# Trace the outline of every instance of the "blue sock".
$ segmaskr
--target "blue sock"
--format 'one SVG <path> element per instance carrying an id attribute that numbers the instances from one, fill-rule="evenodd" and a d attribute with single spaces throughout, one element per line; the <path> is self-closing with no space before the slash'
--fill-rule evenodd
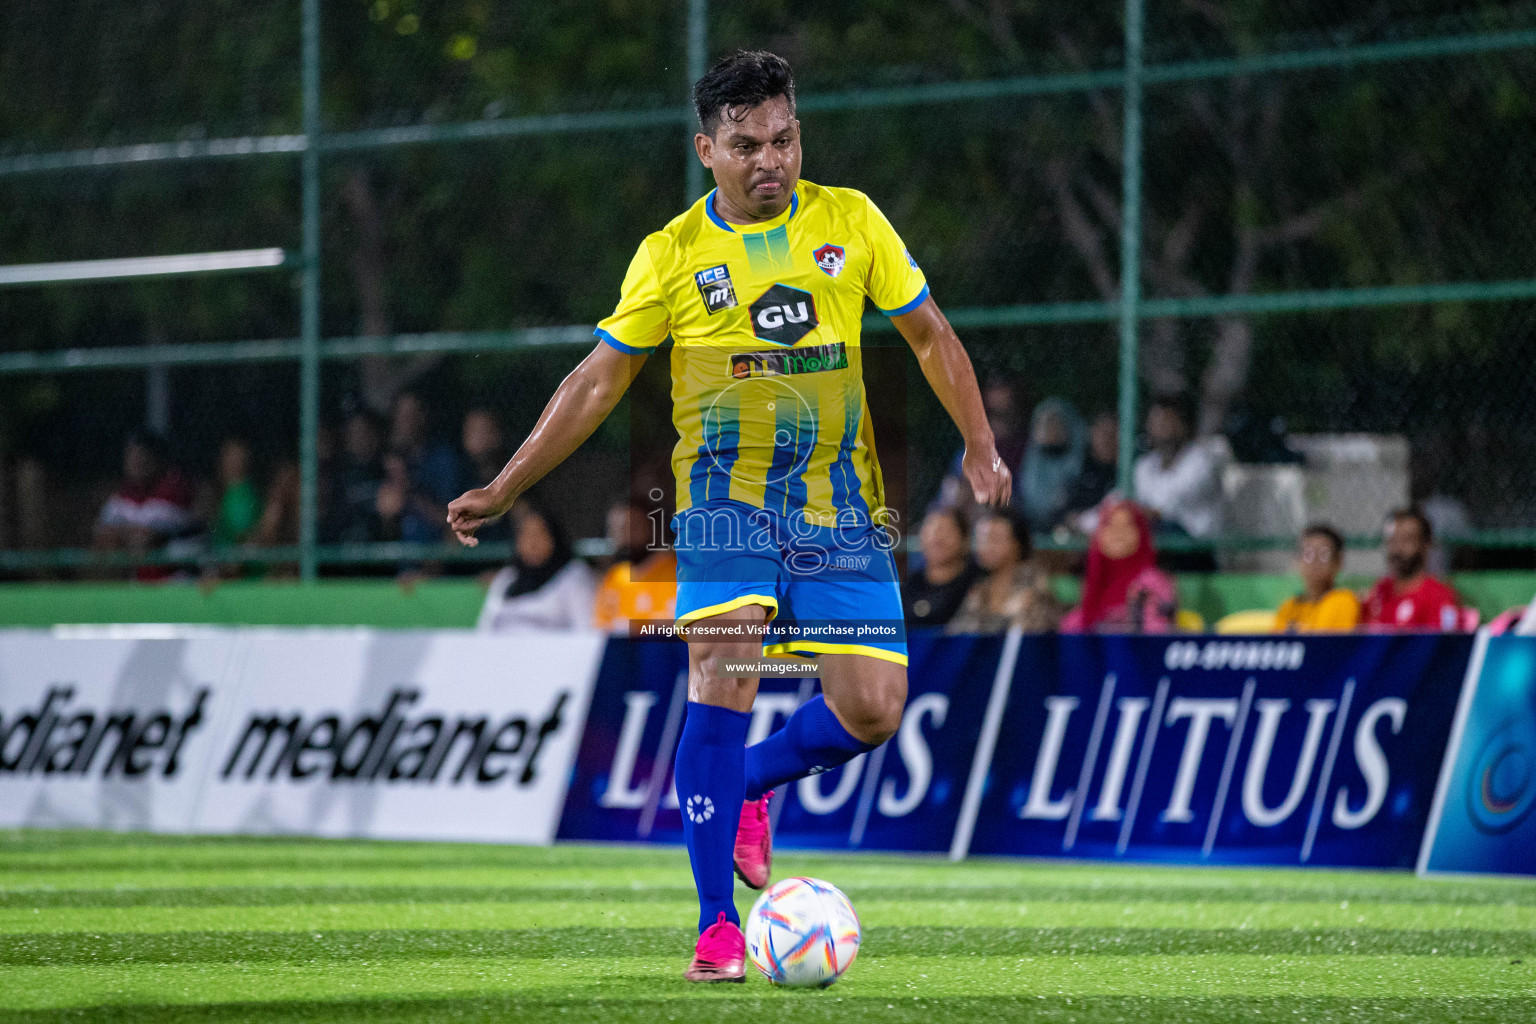
<path id="1" fill-rule="evenodd" d="M 675 761 L 675 786 L 682 809 L 684 835 L 700 901 L 700 932 L 714 924 L 722 911 L 732 923 L 740 923 L 734 900 L 734 844 L 743 801 L 745 746 L 750 714 L 689 701 Z"/>
<path id="2" fill-rule="evenodd" d="M 851 735 L 837 719 L 820 694 L 798 708 L 782 728 L 746 751 L 746 799 L 755 800 L 774 787 L 808 775 L 817 770 L 829 770 L 875 748 Z"/>

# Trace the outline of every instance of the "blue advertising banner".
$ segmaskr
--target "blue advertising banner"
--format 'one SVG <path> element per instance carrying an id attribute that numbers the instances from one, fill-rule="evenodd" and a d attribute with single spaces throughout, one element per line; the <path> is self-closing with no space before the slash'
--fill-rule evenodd
<path id="1" fill-rule="evenodd" d="M 1536 637 L 1481 636 L 1472 659 L 1465 688 L 1420 864 L 1420 871 L 1536 874 L 1536 745 Z"/>
<path id="2" fill-rule="evenodd" d="M 774 800 L 775 844 L 783 847 L 949 851 L 1003 641 L 1001 637 L 947 637 L 927 632 L 909 636 L 910 690 L 906 713 L 898 734 L 881 747 L 837 769 L 784 786 Z M 558 836 L 566 840 L 682 842 L 681 817 L 671 779 L 672 760 L 686 707 L 686 651 L 683 643 L 613 639 L 609 643 L 598 677 Z M 764 679 L 755 704 L 747 742 L 759 742 L 816 692 L 814 680 Z"/>
<path id="3" fill-rule="evenodd" d="M 898 735 L 877 749 L 829 773 L 808 777 L 786 787 L 775 831 L 775 843 L 783 847 L 842 848 L 942 852 L 950 850 L 988 698 L 997 670 L 1004 639 L 1000 636 L 948 636 L 927 630 L 909 633 L 909 697 Z"/>
<path id="4" fill-rule="evenodd" d="M 977 803 L 970 853 L 1223 863 L 1412 866 L 1426 822 L 1473 638 L 1455 635 L 1274 638 L 1041 636 L 1021 638 L 984 788 Z"/>
<path id="5" fill-rule="evenodd" d="M 682 819 L 672 777 L 673 758 L 687 709 L 687 648 L 681 641 L 611 638 L 599 668 L 582 743 L 578 751 L 557 838 L 562 840 L 682 843 Z M 763 679 L 748 730 L 749 745 L 764 738 L 814 692 L 814 679 Z"/>

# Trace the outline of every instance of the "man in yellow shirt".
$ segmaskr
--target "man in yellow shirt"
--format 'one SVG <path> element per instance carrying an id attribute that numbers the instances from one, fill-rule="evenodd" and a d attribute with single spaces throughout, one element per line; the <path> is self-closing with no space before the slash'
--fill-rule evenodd
<path id="1" fill-rule="evenodd" d="M 978 505 L 1006 505 L 1013 490 L 963 345 L 931 297 L 922 271 L 875 203 L 858 191 L 804 182 L 792 74 L 784 59 L 767 52 L 738 52 L 722 58 L 695 84 L 696 152 L 715 177 L 717 188 L 640 244 L 624 280 L 615 313 L 598 324 L 598 345 L 557 390 L 529 437 L 494 481 L 449 503 L 449 523 L 464 544 L 590 436 L 668 335 L 675 427 L 677 617 L 689 646 L 689 699 L 675 757 L 675 785 L 700 904 L 699 937 L 685 980 L 743 982 L 745 947 L 733 894 L 733 869 L 752 889 L 766 886 L 772 869 L 768 801 L 773 787 L 835 767 L 879 746 L 898 730 L 907 693 L 907 660 L 902 607 L 862 373 L 861 329 L 866 300 L 891 319 L 965 442 L 961 470 Z M 804 703 L 778 731 L 748 749 L 745 744 L 759 678 L 736 673 L 768 652 L 817 656 L 823 693 Z"/>
<path id="2" fill-rule="evenodd" d="M 1303 532 L 1298 553 L 1298 566 L 1304 585 L 1303 593 L 1289 599 L 1281 606 L 1276 615 L 1276 630 L 1282 632 L 1341 632 L 1353 630 L 1360 620 L 1360 603 L 1355 594 L 1346 589 L 1334 586 L 1342 566 L 1344 546 L 1342 537 L 1330 526 L 1318 524 L 1310 526 Z"/>

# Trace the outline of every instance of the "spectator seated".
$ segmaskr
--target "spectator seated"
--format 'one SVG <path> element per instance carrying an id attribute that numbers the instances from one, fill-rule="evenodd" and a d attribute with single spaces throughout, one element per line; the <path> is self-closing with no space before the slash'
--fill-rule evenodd
<path id="1" fill-rule="evenodd" d="M 1001 632 L 1013 626 L 1032 633 L 1052 632 L 1058 627 L 1060 610 L 1051 588 L 1049 574 L 1033 560 L 1029 526 L 1022 516 L 1001 509 L 989 509 L 982 514 L 973 528 L 973 548 L 977 564 L 985 574 L 970 587 L 958 611 L 948 624 L 947 631 L 953 633 L 982 633 Z"/>
<path id="2" fill-rule="evenodd" d="M 654 542 L 664 541 L 665 537 L 651 538 L 652 522 L 638 503 L 622 502 L 610 508 L 607 521 L 609 539 L 614 549 L 614 562 L 604 575 L 596 591 L 593 620 L 594 628 L 622 634 L 628 630 L 630 622 L 672 618 L 675 612 L 676 592 L 676 556 L 672 550 L 656 548 Z"/>
<path id="3" fill-rule="evenodd" d="M 1389 573 L 1378 581 L 1365 599 L 1363 625 L 1375 631 L 1409 630 L 1458 631 L 1464 628 L 1461 602 L 1454 588 L 1428 573 L 1427 557 L 1433 542 L 1433 531 L 1427 518 L 1415 508 L 1405 508 L 1392 513 L 1386 527 L 1386 548 Z"/>
<path id="4" fill-rule="evenodd" d="M 1178 611 L 1176 590 L 1173 579 L 1157 568 L 1150 524 L 1144 512 L 1133 502 L 1112 498 L 1099 509 L 1098 525 L 1091 540 L 1081 602 L 1060 624 L 1066 632 L 1166 633 L 1174 630 Z"/>
<path id="5" fill-rule="evenodd" d="M 984 573 L 970 556 L 964 519 L 956 509 L 940 505 L 930 510 L 923 520 L 919 536 L 922 560 L 920 566 L 911 569 L 902 586 L 905 618 L 909 626 L 943 626 L 950 622 L 959 609 L 971 587 Z"/>
<path id="6" fill-rule="evenodd" d="M 513 561 L 492 577 L 477 626 L 481 630 L 502 630 L 522 627 L 553 630 L 587 629 L 592 622 L 596 581 L 590 568 L 574 556 L 568 539 L 556 521 L 535 503 L 524 498 L 513 511 L 515 536 Z"/>
<path id="7" fill-rule="evenodd" d="M 1274 632 L 1343 632 L 1353 630 L 1360 621 L 1360 602 L 1351 591 L 1335 586 L 1343 563 L 1344 544 L 1341 535 L 1329 525 L 1316 524 L 1303 531 L 1297 555 L 1297 565 L 1304 584 L 1303 592 L 1283 602 L 1274 617 Z"/>
<path id="8" fill-rule="evenodd" d="M 194 531 L 196 526 L 193 489 L 180 471 L 169 465 L 164 440 L 155 435 L 140 434 L 130 437 L 124 445 L 121 480 L 100 511 L 94 533 L 94 543 L 97 550 L 146 553 Z M 166 579 L 170 574 L 168 568 L 142 565 L 136 572 L 141 581 Z"/>
<path id="9" fill-rule="evenodd" d="M 1032 417 L 1028 445 L 1015 480 L 1015 499 L 1032 529 L 1042 533 L 1051 531 L 1069 509 L 1073 485 L 1083 470 L 1086 445 L 1086 431 L 1078 414 L 1071 404 L 1060 398 L 1047 398 L 1037 406 Z"/>

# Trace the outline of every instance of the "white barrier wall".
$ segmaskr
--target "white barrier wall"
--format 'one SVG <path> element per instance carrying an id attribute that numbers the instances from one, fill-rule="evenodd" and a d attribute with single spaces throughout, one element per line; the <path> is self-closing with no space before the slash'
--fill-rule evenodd
<path id="1" fill-rule="evenodd" d="M 89 827 L 186 832 L 273 833 L 545 843 L 553 841 L 604 642 L 602 634 L 479 634 L 447 631 L 128 629 L 97 631 L 0 631 L 0 826 Z"/>

